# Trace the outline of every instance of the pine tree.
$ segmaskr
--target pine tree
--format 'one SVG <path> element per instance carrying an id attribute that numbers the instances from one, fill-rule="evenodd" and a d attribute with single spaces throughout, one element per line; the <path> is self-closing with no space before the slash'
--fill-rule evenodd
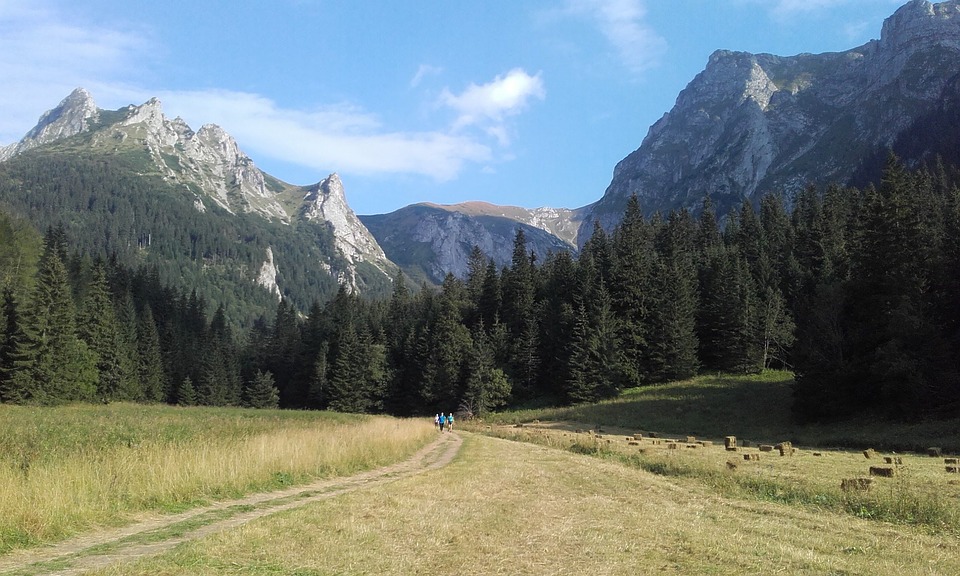
<path id="1" fill-rule="evenodd" d="M 517 394 L 522 397 L 532 397 L 536 392 L 540 363 L 538 352 L 539 327 L 535 306 L 536 285 L 534 276 L 535 272 L 531 256 L 527 252 L 525 236 L 522 229 L 518 228 L 515 237 L 511 266 L 502 279 L 503 299 L 502 303 L 503 319 L 508 331 L 510 344 L 509 361 L 510 375 Z"/>
<path id="2" fill-rule="evenodd" d="M 667 223 L 656 236 L 655 244 L 658 251 L 658 258 L 653 264 L 652 285 L 656 300 L 652 307 L 649 354 L 649 362 L 652 378 L 658 381 L 688 378 L 696 374 L 698 368 L 696 326 L 697 298 L 697 272 L 694 259 L 694 228 L 685 210 L 678 213 L 672 213 Z"/>
<path id="3" fill-rule="evenodd" d="M 3 320 L 3 329 L 0 335 L 0 403 L 24 403 L 29 397 L 29 390 L 21 388 L 24 382 L 15 380 L 16 372 L 28 363 L 25 354 L 25 348 L 28 344 L 27 338 L 22 325 L 22 319 L 18 304 L 12 288 L 8 286 L 3 291 L 3 307 L 0 316 Z"/>
<path id="4" fill-rule="evenodd" d="M 314 409 L 326 409 L 329 402 L 329 386 L 328 371 L 329 371 L 327 358 L 329 347 L 328 343 L 325 341 L 320 344 L 314 361 L 312 365 L 313 369 L 308 382 L 308 390 L 307 407 Z"/>
<path id="5" fill-rule="evenodd" d="M 192 381 L 189 377 L 185 377 L 180 383 L 176 392 L 176 404 L 182 406 L 195 406 L 197 403 L 196 393 Z"/>
<path id="6" fill-rule="evenodd" d="M 27 339 L 27 345 L 23 347 L 23 359 L 15 374 L 13 386 L 22 392 L 28 401 L 46 404 L 92 399 L 96 393 L 98 374 L 96 366 L 99 358 L 76 335 L 75 310 L 65 268 L 58 254 L 60 252 L 54 234 L 50 244 L 46 245 L 44 255 L 40 263 L 34 296 L 24 316 Z"/>
<path id="7" fill-rule="evenodd" d="M 114 308 L 109 294 L 104 263 L 98 260 L 93 266 L 91 280 L 86 292 L 87 296 L 82 309 L 77 334 L 98 357 L 97 367 L 99 375 L 97 390 L 98 397 L 105 401 L 112 400 L 136 400 L 138 395 L 134 394 L 125 354 L 127 348 L 120 332 Z"/>
<path id="8" fill-rule="evenodd" d="M 463 404 L 474 416 L 481 417 L 490 410 L 504 405 L 510 397 L 511 389 L 510 383 L 502 370 L 496 367 L 494 354 L 484 327 L 481 322 L 474 329 L 472 333 L 473 346 L 469 356 Z"/>
<path id="9" fill-rule="evenodd" d="M 650 231 L 645 222 L 636 195 L 632 195 L 628 202 L 624 217 L 613 236 L 613 250 L 614 256 L 609 285 L 616 288 L 612 292 L 612 309 L 620 320 L 618 338 L 622 347 L 629 384 L 634 386 L 638 385 L 647 377 L 649 372 L 646 361 L 651 300 L 651 272 L 654 257 Z"/>
<path id="10" fill-rule="evenodd" d="M 250 408 L 277 408 L 279 404 L 279 395 L 277 390 L 271 373 L 257 371 L 253 379 L 244 385 L 243 396 L 243 406 Z"/>
<path id="11" fill-rule="evenodd" d="M 167 386 L 163 369 L 162 356 L 159 335 L 150 306 L 146 303 L 138 319 L 137 328 L 137 375 L 143 392 L 142 397 L 145 402 L 165 402 Z"/>

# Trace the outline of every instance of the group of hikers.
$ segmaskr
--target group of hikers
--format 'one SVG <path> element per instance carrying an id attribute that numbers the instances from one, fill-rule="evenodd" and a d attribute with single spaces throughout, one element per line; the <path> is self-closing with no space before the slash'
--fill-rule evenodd
<path id="1" fill-rule="evenodd" d="M 450 431 L 452 431 L 454 422 L 454 416 L 452 412 L 446 415 L 444 413 L 440 413 L 435 416 L 435 426 L 440 430 L 438 431 L 443 432 L 445 427 Z"/>

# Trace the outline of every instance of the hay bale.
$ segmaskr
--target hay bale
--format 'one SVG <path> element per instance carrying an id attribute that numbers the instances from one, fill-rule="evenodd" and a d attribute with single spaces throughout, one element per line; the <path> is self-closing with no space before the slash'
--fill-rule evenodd
<path id="1" fill-rule="evenodd" d="M 637 446 L 641 443 L 632 440 L 628 442 L 629 447 L 630 446 Z"/>
<path id="2" fill-rule="evenodd" d="M 671 442 L 667 445 L 668 449 L 676 449 L 679 447 L 677 443 L 673 442 Z"/>
<path id="3" fill-rule="evenodd" d="M 792 456 L 796 450 L 792 446 L 792 442 L 787 441 L 776 444 L 775 448 L 781 456 Z"/>
<path id="4" fill-rule="evenodd" d="M 633 439 L 638 441 L 643 439 L 643 434 L 641 433 L 636 433 L 633 435 Z"/>
<path id="5" fill-rule="evenodd" d="M 759 461 L 760 459 L 760 454 L 758 453 L 751 453 L 747 454 L 743 454 L 743 459 L 746 461 Z"/>
<path id="6" fill-rule="evenodd" d="M 818 452 L 813 452 L 813 456 L 820 457 L 818 456 L 822 456 L 822 453 Z"/>
<path id="7" fill-rule="evenodd" d="M 661 439 L 653 439 L 652 438 L 651 443 L 655 445 L 659 445 L 663 442 L 662 441 Z"/>
<path id="8" fill-rule="evenodd" d="M 889 477 L 894 477 L 895 473 L 895 469 L 893 467 L 881 466 L 871 466 L 869 469 L 870 476 Z"/>
<path id="9" fill-rule="evenodd" d="M 761 444 L 758 449 L 762 452 L 771 452 L 775 449 L 773 445 Z"/>
<path id="10" fill-rule="evenodd" d="M 958 463 L 958 459 L 956 458 L 945 458 L 944 461 L 945 464 L 950 464 L 957 465 Z"/>
<path id="11" fill-rule="evenodd" d="M 691 444 L 695 443 L 696 441 L 696 437 L 694 436 L 687 436 L 686 439 L 686 443 Z"/>
<path id="12" fill-rule="evenodd" d="M 736 470 L 738 466 L 738 462 L 737 462 L 733 460 L 728 460 L 726 463 L 727 468 L 730 470 Z"/>
<path id="13" fill-rule="evenodd" d="M 698 441 L 698 445 L 699 444 L 704 447 L 708 447 L 712 446 L 713 442 L 711 441 Z"/>
<path id="14" fill-rule="evenodd" d="M 870 448 L 863 451 L 863 454 L 866 459 L 871 459 L 877 456 L 877 455 L 876 451 L 872 448 Z"/>
<path id="15" fill-rule="evenodd" d="M 960 467 L 956 466 L 945 466 L 945 471 L 948 473 L 958 473 L 959 470 L 960 472 Z"/>
<path id="16" fill-rule="evenodd" d="M 939 447 L 928 447 L 927 452 L 928 456 L 933 457 L 941 457 L 942 453 L 942 449 Z"/>
<path id="17" fill-rule="evenodd" d="M 884 461 L 886 464 L 890 464 L 899 466 L 902 465 L 902 458 L 900 457 L 891 457 L 887 456 L 889 457 L 884 457 Z"/>
<path id="18" fill-rule="evenodd" d="M 873 482 L 873 478 L 858 477 L 858 478 L 841 479 L 841 491 L 868 491 L 871 487 Z"/>
<path id="19" fill-rule="evenodd" d="M 735 448 L 737 447 L 737 440 L 735 436 L 726 436 L 724 439 L 724 445 L 726 449 Z"/>
<path id="20" fill-rule="evenodd" d="M 694 443 L 695 444 L 688 444 L 687 443 L 686 448 L 691 449 L 695 449 L 699 448 L 699 445 Z"/>
<path id="21" fill-rule="evenodd" d="M 657 438 L 659 437 L 658 433 L 654 432 L 649 432 L 648 435 L 651 438 Z"/>
<path id="22" fill-rule="evenodd" d="M 752 446 L 752 442 L 749 440 L 745 440 L 745 439 L 740 443 L 742 447 L 750 447 Z"/>

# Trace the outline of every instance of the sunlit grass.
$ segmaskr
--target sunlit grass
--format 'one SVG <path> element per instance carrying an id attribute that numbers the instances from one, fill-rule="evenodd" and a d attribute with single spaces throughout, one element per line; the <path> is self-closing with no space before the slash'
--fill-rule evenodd
<path id="1" fill-rule="evenodd" d="M 60 539 L 99 526 L 124 524 L 136 513 L 178 511 L 211 501 L 308 481 L 313 478 L 348 474 L 401 460 L 435 437 L 428 421 L 322 413 L 130 405 L 116 404 L 107 406 L 73 406 L 54 408 L 0 406 L 0 552 Z"/>
<path id="2" fill-rule="evenodd" d="M 860 451 L 797 449 L 793 456 L 782 456 L 776 451 L 761 452 L 756 444 L 728 452 L 720 442 L 707 445 L 687 441 L 686 437 L 636 439 L 621 429 L 606 429 L 599 435 L 592 431 L 576 431 L 544 422 L 542 426 L 504 427 L 475 427 L 478 431 L 508 439 L 539 444 L 605 460 L 612 460 L 662 476 L 690 481 L 726 498 L 767 501 L 801 507 L 812 511 L 823 510 L 892 523 L 922 526 L 927 529 L 960 535 L 960 475 L 946 473 L 943 459 L 916 454 L 888 455 L 899 459 L 900 465 L 886 466 L 882 454 L 872 454 L 869 459 Z M 841 488 L 842 480 L 854 478 L 868 478 L 871 465 L 893 468 L 894 478 L 873 477 L 867 491 L 846 491 Z M 743 455 L 751 455 L 758 460 L 745 460 Z"/>
<path id="3" fill-rule="evenodd" d="M 654 475 L 614 459 L 601 459 L 536 445 L 468 434 L 458 459 L 446 468 L 253 521 L 239 528 L 183 545 L 158 557 L 97 571 L 98 575 L 214 574 L 237 573 L 254 575 L 291 574 L 479 574 L 539 575 L 548 574 L 861 574 L 960 574 L 960 546 L 954 536 L 928 534 L 907 526 L 894 527 L 827 511 L 811 511 L 771 501 L 730 499 L 691 479 Z"/>

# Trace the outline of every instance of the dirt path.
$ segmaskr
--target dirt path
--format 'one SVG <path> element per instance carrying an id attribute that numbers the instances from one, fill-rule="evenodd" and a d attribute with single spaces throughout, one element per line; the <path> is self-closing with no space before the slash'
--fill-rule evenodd
<path id="1" fill-rule="evenodd" d="M 326 499 L 357 490 L 376 486 L 445 466 L 456 456 L 462 442 L 460 435 L 445 433 L 405 461 L 352 476 L 327 479 L 279 491 L 255 494 L 241 499 L 226 501 L 180 514 L 151 518 L 122 528 L 81 536 L 44 549 L 16 552 L 0 560 L 0 574 L 18 574 L 29 575 L 44 574 L 73 575 L 119 562 L 127 562 L 169 550 L 182 543 L 235 527 L 264 516 Z"/>

